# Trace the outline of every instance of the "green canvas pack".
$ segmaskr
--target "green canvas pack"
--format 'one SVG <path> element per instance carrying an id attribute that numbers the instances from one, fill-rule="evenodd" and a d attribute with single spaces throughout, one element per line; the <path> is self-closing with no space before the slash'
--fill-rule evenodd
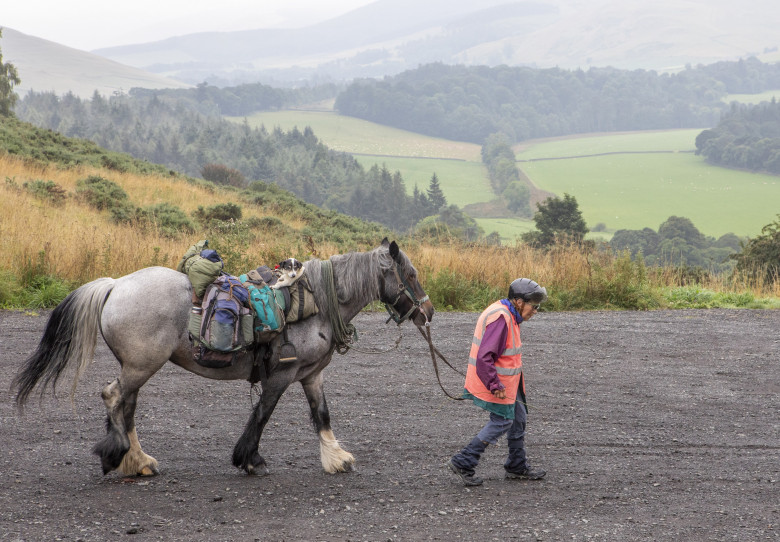
<path id="1" fill-rule="evenodd" d="M 181 259 L 177 266 L 177 271 L 187 274 L 193 287 L 193 291 L 199 301 L 202 299 L 208 286 L 217 279 L 222 271 L 224 264 L 222 260 L 214 250 L 208 249 L 208 240 L 202 240 L 190 247 Z"/>

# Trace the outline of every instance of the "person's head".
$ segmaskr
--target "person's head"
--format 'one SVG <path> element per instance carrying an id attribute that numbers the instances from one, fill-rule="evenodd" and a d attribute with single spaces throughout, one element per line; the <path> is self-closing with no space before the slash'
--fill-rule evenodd
<path id="1" fill-rule="evenodd" d="M 542 287 L 533 280 L 526 278 L 518 278 L 511 283 L 509 287 L 508 298 L 514 305 L 523 318 L 523 320 L 528 320 L 535 314 L 541 303 L 547 300 L 547 293 L 546 288 Z"/>

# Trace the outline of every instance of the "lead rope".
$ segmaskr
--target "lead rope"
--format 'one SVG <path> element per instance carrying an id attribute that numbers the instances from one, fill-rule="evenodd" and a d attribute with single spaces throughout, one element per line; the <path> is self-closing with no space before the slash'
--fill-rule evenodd
<path id="1" fill-rule="evenodd" d="M 340 354 L 344 354 L 348 351 L 352 344 L 358 340 L 358 335 L 355 326 L 351 324 L 345 324 L 338 309 L 339 307 L 334 278 L 332 264 L 331 260 L 325 260 L 321 262 L 322 281 L 325 289 L 328 303 L 328 310 L 330 323 L 336 345 L 336 351 Z"/>
<path id="2" fill-rule="evenodd" d="M 441 383 L 439 375 L 438 366 L 436 360 L 437 355 L 449 367 L 462 376 L 466 376 L 465 374 L 450 364 L 437 348 L 433 345 L 431 337 L 430 326 L 428 323 L 425 327 L 427 328 L 427 333 L 422 330 L 422 326 L 417 326 L 419 331 L 427 341 L 430 349 L 432 362 L 437 380 L 440 387 L 447 397 L 456 400 L 466 400 L 466 397 L 454 397 L 448 393 Z M 527 411 L 527 403 L 523 403 L 522 401 L 517 400 L 514 402 L 525 405 Z"/>
<path id="3" fill-rule="evenodd" d="M 463 373 L 451 365 L 435 346 L 433 345 L 431 337 L 430 324 L 426 325 L 427 333 L 422 330 L 422 326 L 417 326 L 418 329 L 423 336 L 427 340 L 430 350 L 432 362 L 438 384 L 446 396 L 454 400 L 464 400 L 467 398 L 461 397 L 456 397 L 449 394 L 442 384 L 440 379 L 437 361 L 436 360 L 437 355 L 451 368 L 458 373 L 465 377 Z"/>

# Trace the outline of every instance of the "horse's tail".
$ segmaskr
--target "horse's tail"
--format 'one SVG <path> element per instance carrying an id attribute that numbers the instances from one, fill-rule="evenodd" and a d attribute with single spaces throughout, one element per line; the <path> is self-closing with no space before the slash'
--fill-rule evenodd
<path id="1" fill-rule="evenodd" d="M 16 402 L 19 407 L 23 406 L 37 383 L 42 380 L 41 396 L 49 384 L 55 391 L 56 383 L 67 366 L 76 361 L 77 365 L 72 387 L 71 398 L 75 395 L 78 379 L 89 363 L 93 360 L 100 323 L 100 316 L 105 302 L 114 286 L 115 279 L 106 277 L 87 283 L 69 294 L 53 311 L 48 321 L 42 338 L 35 352 L 26 360 L 22 369 L 13 380 L 12 387 L 17 390 Z"/>

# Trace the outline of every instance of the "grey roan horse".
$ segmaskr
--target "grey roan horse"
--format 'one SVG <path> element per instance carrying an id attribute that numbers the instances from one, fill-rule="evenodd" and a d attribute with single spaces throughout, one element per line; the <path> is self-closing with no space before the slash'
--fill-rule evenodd
<path id="1" fill-rule="evenodd" d="M 120 278 L 100 278 L 76 289 L 52 312 L 39 345 L 14 380 L 17 404 L 22 407 L 38 382 L 42 382 L 42 394 L 47 386 L 54 387 L 67 365 L 76 365 L 73 392 L 80 375 L 93 359 L 99 330 L 121 367 L 120 376 L 102 388 L 102 395 L 107 411 L 107 434 L 92 451 L 100 457 L 104 474 L 116 469 L 127 475 L 152 475 L 158 473 L 157 461 L 142 451 L 137 435 L 134 418 L 138 390 L 168 361 L 204 377 L 222 380 L 253 379 L 256 355 L 247 354 L 226 368 L 214 369 L 203 367 L 194 361 L 188 331 L 188 322 L 191 305 L 191 285 L 186 275 L 165 267 L 149 267 Z M 268 472 L 258 448 L 262 432 L 282 394 L 293 382 L 301 382 L 311 410 L 311 417 L 319 438 L 321 459 L 324 470 L 331 473 L 351 470 L 355 458 L 340 447 L 330 427 L 330 418 L 323 390 L 323 369 L 328 365 L 339 342 L 335 327 L 344 326 L 372 301 L 383 301 L 398 323 L 408 318 L 417 326 L 426 325 L 435 311 L 418 281 L 415 268 L 396 243 L 385 240 L 374 250 L 333 256 L 330 260 L 339 321 L 322 282 L 326 262 L 315 259 L 305 262 L 306 272 L 315 291 L 319 314 L 288 325 L 288 337 L 296 349 L 296 361 L 280 362 L 277 354 L 268 361 L 261 377 L 262 393 L 233 452 L 233 465 L 251 474 Z"/>

